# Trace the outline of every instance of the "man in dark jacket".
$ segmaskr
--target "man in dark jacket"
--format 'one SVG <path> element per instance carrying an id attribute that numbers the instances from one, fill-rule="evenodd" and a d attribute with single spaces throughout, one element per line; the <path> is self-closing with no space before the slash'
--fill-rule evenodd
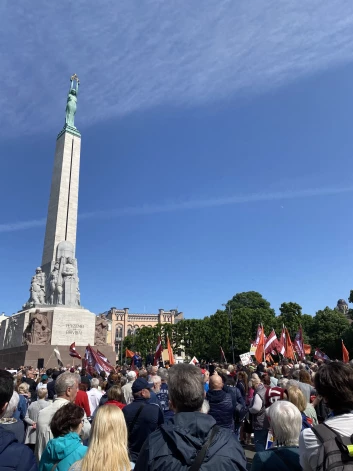
<path id="1" fill-rule="evenodd" d="M 153 356 L 152 351 L 150 351 L 147 356 L 146 359 L 146 366 L 153 365 L 154 359 L 154 354 Z"/>
<path id="2" fill-rule="evenodd" d="M 145 378 L 137 378 L 132 385 L 132 392 L 134 397 L 134 401 L 122 409 L 127 424 L 129 449 L 131 460 L 135 462 L 141 449 L 143 444 L 147 438 L 158 426 L 164 422 L 163 412 L 158 405 L 149 403 L 150 395 L 150 385 Z"/>
<path id="3" fill-rule="evenodd" d="M 52 381 L 48 383 L 47 387 L 48 395 L 48 400 L 54 400 L 55 392 L 55 387 L 56 381 L 59 376 L 61 373 L 58 371 L 54 371 L 52 374 Z"/>
<path id="4" fill-rule="evenodd" d="M 215 469 L 225 471 L 246 471 L 246 461 L 243 450 L 232 431 L 224 427 L 218 427 L 214 418 L 200 412 L 204 398 L 204 385 L 200 369 L 192 365 L 184 364 L 173 365 L 169 372 L 168 384 L 169 390 L 169 398 L 172 406 L 175 411 L 175 416 L 148 437 L 140 453 L 134 471 L 160 471 L 164 470 L 173 471 L 188 470 L 203 448 L 209 445 L 201 464 L 203 471 L 214 471 Z"/>
<path id="5" fill-rule="evenodd" d="M 17 471 L 37 471 L 37 465 L 32 451 L 25 445 L 19 444 L 14 434 L 6 429 L 6 425 L 0 425 L 0 469 L 5 469 Z M 0 419 L 5 413 L 13 394 L 13 378 L 11 374 L 4 370 L 0 370 Z"/>
<path id="6" fill-rule="evenodd" d="M 229 428 L 234 431 L 234 415 L 235 409 L 233 403 L 231 394 L 223 390 L 223 383 L 222 378 L 218 375 L 214 374 L 210 379 L 209 384 L 210 388 L 206 395 L 206 399 L 208 400 L 210 408 L 209 413 L 215 420 L 218 426 Z"/>
<path id="7" fill-rule="evenodd" d="M 34 381 L 35 374 L 34 370 L 29 368 L 25 370 L 25 377 L 22 377 L 21 381 L 27 383 L 29 386 L 29 391 L 31 395 L 31 402 L 33 402 L 37 400 L 37 392 L 36 387 L 37 389 L 37 384 L 35 380 Z"/>

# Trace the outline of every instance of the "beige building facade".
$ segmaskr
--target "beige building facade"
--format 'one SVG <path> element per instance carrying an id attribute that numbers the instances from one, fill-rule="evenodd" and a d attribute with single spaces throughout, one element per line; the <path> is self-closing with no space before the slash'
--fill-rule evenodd
<path id="1" fill-rule="evenodd" d="M 135 334 L 141 327 L 154 327 L 158 324 L 163 324 L 167 323 L 174 324 L 183 319 L 183 312 L 178 312 L 178 310 L 174 309 L 167 311 L 161 308 L 157 314 L 134 313 L 130 313 L 128 308 L 118 309 L 113 307 L 107 312 L 106 316 L 110 326 L 107 339 L 107 343 L 114 347 L 118 359 L 121 355 L 121 346 L 123 341 L 126 336 Z"/>

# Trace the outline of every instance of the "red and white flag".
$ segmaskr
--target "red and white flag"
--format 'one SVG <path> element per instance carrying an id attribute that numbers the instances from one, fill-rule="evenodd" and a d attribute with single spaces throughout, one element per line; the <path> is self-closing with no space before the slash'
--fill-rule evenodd
<path id="1" fill-rule="evenodd" d="M 160 358 L 162 354 L 163 349 L 162 344 L 161 338 L 159 335 L 158 340 L 158 342 L 155 353 L 153 366 L 157 366 L 159 362 Z"/>
<path id="2" fill-rule="evenodd" d="M 260 325 L 258 325 L 257 333 L 256 338 L 253 344 L 256 346 L 258 345 L 262 334 L 262 326 Z"/>
<path id="3" fill-rule="evenodd" d="M 296 335 L 294 342 L 294 348 L 300 360 L 305 360 L 305 355 L 304 346 L 303 335 L 301 325 Z"/>
<path id="4" fill-rule="evenodd" d="M 274 330 L 274 328 L 269 335 L 266 340 L 265 347 L 265 354 L 267 354 L 273 351 L 277 344 L 278 338 L 277 340 L 277 336 Z"/>
<path id="5" fill-rule="evenodd" d="M 77 352 L 75 346 L 75 342 L 74 342 L 70 345 L 69 350 L 69 355 L 72 357 L 79 358 L 77 359 L 82 359 L 82 358 Z"/>
<path id="6" fill-rule="evenodd" d="M 89 344 L 86 348 L 84 360 L 83 359 L 84 366 L 91 375 L 95 371 L 99 373 L 102 371 L 104 371 L 109 374 L 114 368 L 109 362 L 104 360 L 105 357 L 100 353 L 94 351 L 92 347 Z"/>
<path id="7" fill-rule="evenodd" d="M 191 364 L 195 365 L 199 363 L 198 359 L 194 356 L 190 362 L 188 363 Z"/>
<path id="8" fill-rule="evenodd" d="M 285 349 L 286 342 L 286 338 L 285 329 L 283 325 L 281 336 L 279 341 L 277 345 L 277 350 L 280 354 L 284 355 L 286 348 Z"/>

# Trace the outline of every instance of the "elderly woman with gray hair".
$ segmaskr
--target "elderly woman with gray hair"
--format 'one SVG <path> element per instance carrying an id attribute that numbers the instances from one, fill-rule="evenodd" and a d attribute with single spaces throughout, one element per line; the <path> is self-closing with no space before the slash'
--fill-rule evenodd
<path id="1" fill-rule="evenodd" d="M 267 409 L 266 414 L 269 421 L 271 429 L 275 438 L 275 446 L 268 450 L 256 453 L 252 463 L 251 471 L 301 471 L 301 467 L 299 461 L 299 437 L 302 426 L 302 418 L 298 408 L 288 401 L 277 401 L 272 406 Z"/>

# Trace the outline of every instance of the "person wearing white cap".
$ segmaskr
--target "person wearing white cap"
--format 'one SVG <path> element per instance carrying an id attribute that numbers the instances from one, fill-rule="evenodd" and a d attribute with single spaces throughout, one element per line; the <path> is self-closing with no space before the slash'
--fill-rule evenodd
<path id="1" fill-rule="evenodd" d="M 122 387 L 122 391 L 127 405 L 133 402 L 134 397 L 133 396 L 132 390 L 132 386 L 136 378 L 136 373 L 133 371 L 129 371 L 127 374 L 127 383 Z"/>

